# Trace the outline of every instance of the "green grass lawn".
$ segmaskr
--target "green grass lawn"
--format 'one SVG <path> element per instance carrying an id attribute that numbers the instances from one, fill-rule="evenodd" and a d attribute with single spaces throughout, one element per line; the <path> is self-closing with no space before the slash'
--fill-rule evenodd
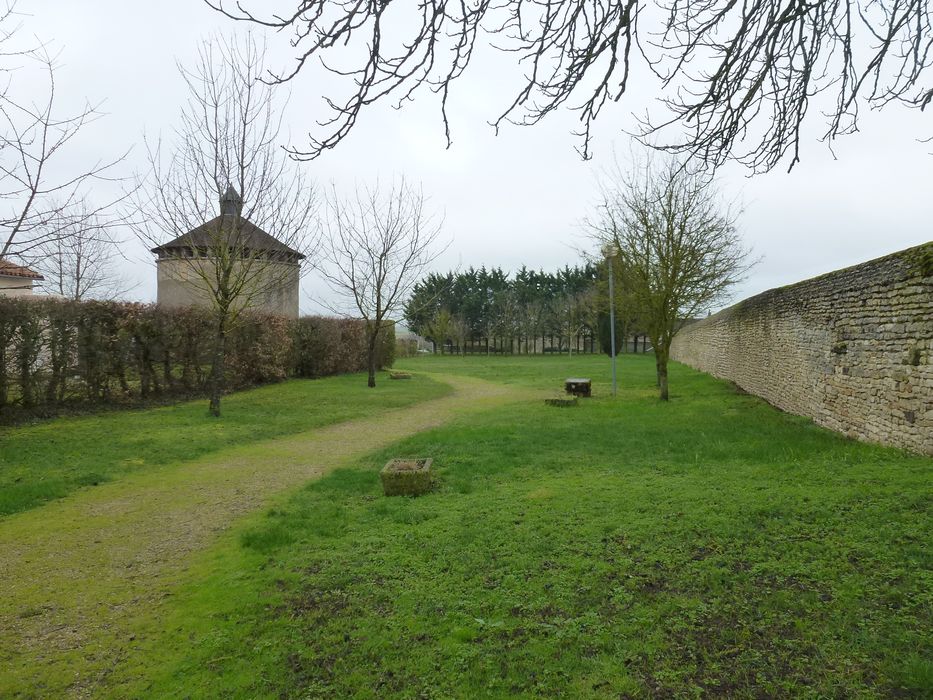
<path id="1" fill-rule="evenodd" d="M 140 629 L 138 646 L 112 678 L 112 697 L 461 698 L 494 697 L 929 697 L 933 692 L 931 460 L 890 449 L 851 442 L 682 366 L 671 368 L 672 402 L 655 400 L 652 357 L 623 357 L 619 397 L 607 397 L 607 358 L 419 358 L 403 363 L 407 369 L 468 374 L 540 387 L 559 386 L 564 376 L 585 374 L 597 379 L 596 397 L 570 409 L 547 407 L 536 400 L 483 413 L 413 437 L 312 484 L 227 536 L 196 566 L 158 630 Z M 433 456 L 440 480 L 434 493 L 415 499 L 382 497 L 377 470 L 391 456 Z"/>
<path id="2" fill-rule="evenodd" d="M 407 382 L 389 382 L 384 373 L 374 389 L 368 389 L 363 373 L 316 380 L 296 380 L 232 394 L 223 399 L 221 419 L 208 416 L 206 398 L 154 409 L 106 412 L 96 415 L 54 419 L 25 426 L 0 428 L 0 517 L 28 509 L 66 495 L 79 488 L 98 484 L 147 467 L 188 461 L 223 448 L 250 443 L 373 414 L 389 408 L 399 407 L 448 394 L 448 387 L 422 376 Z"/>
<path id="3" fill-rule="evenodd" d="M 463 356 L 425 355 L 412 358 L 401 359 L 396 362 L 396 369 L 468 375 L 508 385 L 520 385 L 560 391 L 562 387 L 562 380 L 577 373 L 593 379 L 596 386 L 608 393 L 611 386 L 611 360 L 605 355 L 572 355 L 501 356 L 467 355 Z M 645 363 L 649 362 L 653 368 L 654 355 L 634 354 L 635 355 L 619 355 L 618 364 L 619 379 L 624 381 L 623 373 L 628 371 L 633 381 L 636 376 L 640 387 L 645 383 Z"/>

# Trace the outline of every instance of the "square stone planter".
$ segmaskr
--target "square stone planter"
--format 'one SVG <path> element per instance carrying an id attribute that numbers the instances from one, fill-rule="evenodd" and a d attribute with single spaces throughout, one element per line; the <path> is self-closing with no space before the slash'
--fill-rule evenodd
<path id="1" fill-rule="evenodd" d="M 420 495 L 429 491 L 432 485 L 431 458 L 413 458 L 411 459 L 393 459 L 384 466 L 380 474 L 385 496 L 404 495 Z"/>

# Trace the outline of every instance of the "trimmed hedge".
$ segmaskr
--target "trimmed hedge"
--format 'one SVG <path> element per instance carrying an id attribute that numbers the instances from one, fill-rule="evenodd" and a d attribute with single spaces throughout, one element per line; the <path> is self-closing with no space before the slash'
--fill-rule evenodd
<path id="1" fill-rule="evenodd" d="M 366 330 L 365 323 L 359 320 L 312 316 L 306 316 L 292 322 L 292 339 L 293 357 L 291 365 L 294 376 L 313 378 L 367 370 Z M 377 368 L 391 367 L 395 358 L 395 339 L 394 328 L 389 327 L 381 331 L 377 351 Z"/>
<path id="2" fill-rule="evenodd" d="M 50 415 L 65 407 L 135 405 L 149 400 L 200 395 L 207 391 L 214 326 L 209 310 L 198 308 L 166 309 L 150 304 L 87 301 L 79 302 L 31 297 L 0 298 L 0 422 L 22 415 Z M 282 380 L 288 377 L 318 377 L 366 370 L 365 329 L 364 321 L 307 316 L 296 321 L 273 315 L 250 314 L 229 334 L 226 364 L 226 387 L 231 390 Z M 394 332 L 391 328 L 383 333 L 378 360 L 380 367 L 390 366 L 394 358 Z"/>

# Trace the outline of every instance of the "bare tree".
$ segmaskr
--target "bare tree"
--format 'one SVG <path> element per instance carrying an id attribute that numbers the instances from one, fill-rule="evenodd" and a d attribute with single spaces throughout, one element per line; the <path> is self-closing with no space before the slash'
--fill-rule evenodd
<path id="1" fill-rule="evenodd" d="M 860 104 L 878 108 L 894 102 L 921 109 L 933 102 L 929 70 L 933 61 L 933 0 L 907 0 L 885 3 L 874 0 L 746 0 L 562 0 L 480 0 L 468 3 L 433 0 L 411 3 L 346 0 L 293 0 L 293 10 L 273 15 L 260 0 L 204 0 L 209 5 L 235 20 L 251 22 L 289 35 L 296 54 L 295 66 L 274 78 L 284 82 L 317 64 L 345 78 L 348 96 L 324 98 L 332 111 L 323 136 L 314 137 L 300 155 L 313 158 L 338 144 L 354 126 L 364 108 L 385 99 L 403 105 L 422 87 L 439 93 L 443 123 L 450 143 L 447 102 L 452 84 L 461 77 L 487 38 L 526 69 L 520 88 L 493 123 L 536 124 L 553 111 L 568 105 L 579 114 L 581 153 L 587 158 L 592 125 L 608 103 L 620 100 L 627 90 L 633 66 L 658 78 L 663 116 L 643 125 L 642 136 L 671 124 L 684 128 L 667 142 L 670 149 L 717 164 L 734 157 L 756 170 L 768 170 L 788 156 L 790 168 L 798 161 L 802 126 L 816 94 L 827 92 L 825 139 L 856 132 Z"/>
<path id="2" fill-rule="evenodd" d="M 368 386 L 374 388 L 379 334 L 394 321 L 409 293 L 424 271 L 443 249 L 437 247 L 441 232 L 441 222 L 426 211 L 426 198 L 422 192 L 401 179 L 385 189 L 378 184 L 370 188 L 357 188 L 353 196 L 344 200 L 333 190 L 327 201 L 326 241 L 323 247 L 324 264 L 321 273 L 329 285 L 352 311 L 366 321 L 368 360 Z"/>
<path id="3" fill-rule="evenodd" d="M 627 172 L 617 169 L 603 184 L 603 200 L 597 218 L 589 224 L 615 261 L 614 268 L 624 290 L 623 304 L 629 313 L 637 315 L 655 350 L 660 399 L 668 400 L 668 362 L 673 338 L 687 320 L 726 299 L 732 286 L 739 282 L 750 267 L 749 254 L 736 230 L 736 214 L 721 201 L 714 179 L 706 172 L 670 158 L 660 162 L 651 158 Z"/>
<path id="4" fill-rule="evenodd" d="M 517 294 L 511 288 L 497 293 L 494 298 L 494 314 L 492 326 L 492 333 L 503 341 L 508 340 L 509 344 L 508 352 L 514 352 L 514 337 L 520 333 L 521 323 L 521 309 Z M 505 347 L 500 347 L 500 352 L 506 352 Z"/>
<path id="5" fill-rule="evenodd" d="M 568 336 L 568 354 L 572 356 L 574 344 L 574 340 L 588 328 L 592 328 L 595 324 L 595 318 L 597 299 L 595 287 L 564 296 L 557 300 L 558 308 L 558 321 L 563 332 Z"/>
<path id="6" fill-rule="evenodd" d="M 438 346 L 440 342 L 441 350 L 443 355 L 443 345 L 446 341 L 449 335 L 449 329 L 452 318 L 450 311 L 445 307 L 441 307 L 435 311 L 429 319 L 425 329 L 426 337 L 431 340 L 434 354 L 437 354 Z"/>
<path id="7" fill-rule="evenodd" d="M 34 266 L 45 278 L 44 288 L 48 292 L 76 301 L 91 298 L 110 300 L 123 296 L 136 287 L 118 268 L 119 248 L 123 241 L 115 237 L 109 222 L 104 222 L 98 217 L 89 215 L 79 206 L 75 212 L 66 212 L 66 223 L 60 226 L 62 235 L 52 237 L 39 247 Z"/>
<path id="8" fill-rule="evenodd" d="M 525 354 L 536 354 L 538 341 L 542 336 L 544 324 L 548 311 L 545 300 L 537 297 L 522 304 L 519 328 L 525 339 Z M 529 351 L 529 339 L 531 339 L 531 347 Z M 542 353 L 544 349 L 542 340 Z"/>
<path id="9" fill-rule="evenodd" d="M 90 219 L 96 219 L 95 227 L 104 228 L 114 225 L 111 216 L 116 200 L 96 207 L 76 206 L 84 202 L 88 187 L 94 182 L 119 180 L 113 174 L 114 166 L 123 159 L 123 155 L 108 161 L 98 161 L 70 167 L 69 145 L 76 136 L 101 115 L 97 108 L 89 104 L 64 115 L 58 107 L 55 74 L 55 57 L 42 45 L 16 50 L 14 38 L 19 28 L 14 2 L 6 2 L 0 10 L 0 74 L 7 80 L 0 88 L 0 258 L 15 258 L 31 264 L 41 257 L 43 248 L 67 240 Z M 45 82 L 44 98 L 36 101 L 23 100 L 17 94 L 21 83 L 39 84 Z"/>
<path id="10" fill-rule="evenodd" d="M 296 289 L 299 276 L 316 244 L 314 233 L 315 196 L 297 163 L 289 159 L 279 146 L 282 102 L 272 87 L 258 79 L 264 72 L 264 47 L 249 37 L 235 41 L 216 39 L 202 43 L 197 64 L 191 69 L 180 68 L 190 93 L 167 157 L 163 157 L 162 143 L 149 144 L 150 172 L 139 188 L 140 223 L 134 227 L 138 236 L 159 256 L 160 278 L 170 278 L 188 295 L 171 303 L 205 304 L 214 311 L 215 339 L 211 371 L 210 412 L 219 417 L 224 378 L 227 335 L 246 311 L 272 306 L 297 314 L 297 296 L 288 300 L 288 289 Z"/>
<path id="11" fill-rule="evenodd" d="M 471 331 L 469 324 L 463 316 L 459 315 L 453 315 L 450 320 L 448 330 L 451 340 L 456 344 L 459 354 L 465 355 L 465 344 L 470 335 Z"/>

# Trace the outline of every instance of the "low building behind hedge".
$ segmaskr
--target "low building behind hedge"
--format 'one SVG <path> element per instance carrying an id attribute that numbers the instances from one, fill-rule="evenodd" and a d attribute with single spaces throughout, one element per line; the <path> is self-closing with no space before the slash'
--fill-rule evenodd
<path id="1" fill-rule="evenodd" d="M 147 304 L 87 301 L 81 302 L 35 298 L 0 298 L 0 422 L 26 415 L 51 415 L 67 407 L 136 405 L 149 400 L 202 395 L 207 389 L 213 333 L 209 310 L 196 308 L 168 309 Z M 365 326 L 361 320 L 309 317 L 292 320 L 276 315 L 250 314 L 231 333 L 227 363 L 227 388 L 238 389 L 293 377 L 319 377 L 366 370 Z M 390 366 L 394 358 L 394 333 L 389 330 L 382 336 L 380 366 Z"/>

